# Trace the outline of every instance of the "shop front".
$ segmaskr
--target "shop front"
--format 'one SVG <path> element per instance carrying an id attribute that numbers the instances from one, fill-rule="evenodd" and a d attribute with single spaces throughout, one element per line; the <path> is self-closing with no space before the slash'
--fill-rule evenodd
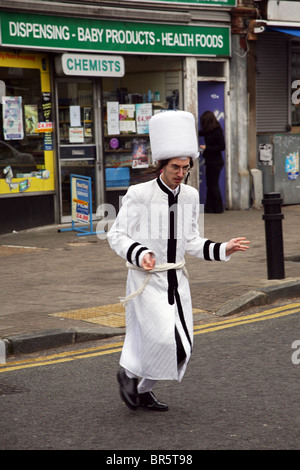
<path id="1" fill-rule="evenodd" d="M 102 215 L 100 206 L 104 203 L 111 204 L 117 212 L 120 198 L 124 195 L 128 186 L 154 177 L 154 168 L 150 153 L 148 124 L 151 116 L 155 113 L 167 109 L 183 109 L 183 77 L 184 65 L 182 57 L 156 57 L 135 55 L 119 56 L 73 53 L 56 56 L 56 71 L 60 72 L 62 61 L 67 63 L 65 56 L 71 56 L 72 69 L 56 77 L 56 88 L 59 134 L 59 145 L 58 149 L 60 173 L 61 205 L 62 221 L 68 221 L 71 207 L 70 194 L 70 174 L 78 174 L 91 177 L 92 183 L 93 212 Z M 105 73 L 101 69 L 98 78 L 95 64 L 100 61 L 110 62 L 109 70 Z M 85 64 L 87 69 L 83 72 L 80 68 Z"/>
<path id="2" fill-rule="evenodd" d="M 155 113 L 170 109 L 184 109 L 192 112 L 198 120 L 198 104 L 199 80 L 225 81 L 224 74 L 211 77 L 205 66 L 211 68 L 213 61 L 222 62 L 223 71 L 230 55 L 230 23 L 205 24 L 172 24 L 133 22 L 20 13 L 1 12 L 2 48 L 24 51 L 18 56 L 31 54 L 41 57 L 39 72 L 43 78 L 40 89 L 31 83 L 37 94 L 23 99 L 19 109 L 25 117 L 36 108 L 37 126 L 33 135 L 16 135 L 13 147 L 27 154 L 29 150 L 29 142 L 36 147 L 34 157 L 39 159 L 36 166 L 18 171 L 12 166 L 11 187 L 1 171 L 1 197 L 7 200 L 16 195 L 23 201 L 26 196 L 48 196 L 50 207 L 40 212 L 48 214 L 48 221 L 33 221 L 33 225 L 71 221 L 71 175 L 79 175 L 91 178 L 93 214 L 95 218 L 102 217 L 102 204 L 109 203 L 118 211 L 120 197 L 124 195 L 129 185 L 153 178 L 154 167 L 150 152 L 148 126 L 150 117 Z M 2 106 L 6 106 L 5 96 L 17 97 L 16 90 L 12 90 L 10 95 L 7 87 L 2 96 Z M 46 93 L 52 116 L 44 117 Z M 197 72 L 198 61 L 203 61 L 201 73 Z M 28 180 L 28 187 L 20 185 L 23 180 Z M 8 165 L 4 159 L 5 169 Z"/>

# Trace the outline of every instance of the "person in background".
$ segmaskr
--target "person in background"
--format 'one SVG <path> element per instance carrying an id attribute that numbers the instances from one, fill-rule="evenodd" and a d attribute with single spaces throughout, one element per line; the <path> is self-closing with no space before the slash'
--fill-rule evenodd
<path id="1" fill-rule="evenodd" d="M 204 209 L 205 213 L 222 213 L 224 210 L 222 198 L 219 186 L 219 179 L 221 171 L 224 165 L 222 154 L 222 151 L 225 150 L 225 142 L 222 129 L 213 112 L 209 111 L 206 111 L 201 115 L 200 120 L 201 129 L 199 132 L 199 136 L 203 136 L 204 138 L 205 145 L 199 145 L 203 150 L 203 157 L 205 161 L 206 171 L 206 183 L 207 189 L 205 205 Z"/>

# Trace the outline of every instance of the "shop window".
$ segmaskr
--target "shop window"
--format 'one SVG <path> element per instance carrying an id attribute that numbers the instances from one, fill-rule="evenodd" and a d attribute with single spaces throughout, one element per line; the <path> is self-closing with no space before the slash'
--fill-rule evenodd
<path id="1" fill-rule="evenodd" d="M 59 122 L 59 141 L 60 145 L 89 144 L 93 144 L 94 140 L 93 121 L 94 123 L 93 112 L 93 85 L 89 82 L 82 82 L 78 83 L 74 82 L 59 82 L 58 85 Z"/>
<path id="2" fill-rule="evenodd" d="M 183 86 L 182 82 L 183 70 L 182 60 L 171 58 L 144 57 L 127 57 L 125 63 L 126 75 L 120 79 L 103 79 L 102 84 L 103 100 L 104 146 L 105 181 L 106 191 L 106 201 L 115 205 L 118 198 L 129 185 L 140 183 L 154 178 L 157 174 L 151 154 L 149 139 L 149 121 L 152 115 L 165 110 L 182 109 Z"/>
<path id="3" fill-rule="evenodd" d="M 0 86 L 1 102 L 0 107 L 2 116 L 0 130 L 0 178 L 9 182 L 14 178 L 22 178 L 26 175 L 30 174 L 32 176 L 43 177 L 42 173 L 45 169 L 44 154 L 44 133 L 40 133 L 38 127 L 38 123 L 47 121 L 43 104 L 49 100 L 49 94 L 42 94 L 41 89 L 40 70 L 10 67 L 0 67 Z"/>
<path id="4" fill-rule="evenodd" d="M 294 42 L 296 43 L 292 43 L 291 52 L 291 126 L 300 126 L 300 43 Z"/>

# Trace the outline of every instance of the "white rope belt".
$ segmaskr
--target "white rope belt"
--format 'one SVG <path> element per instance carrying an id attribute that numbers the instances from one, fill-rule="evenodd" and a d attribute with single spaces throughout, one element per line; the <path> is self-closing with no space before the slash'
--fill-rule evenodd
<path id="1" fill-rule="evenodd" d="M 150 271 L 145 271 L 144 269 L 127 262 L 126 263 L 127 268 L 137 270 L 143 272 L 147 274 L 141 287 L 137 290 L 131 294 L 125 297 L 121 297 L 120 300 L 121 303 L 126 304 L 128 301 L 142 293 L 149 281 L 152 274 L 166 271 L 174 269 L 178 270 L 179 269 L 183 269 L 185 275 L 188 277 L 188 273 L 185 267 L 185 260 L 175 263 L 164 263 L 160 265 L 156 266 Z"/>

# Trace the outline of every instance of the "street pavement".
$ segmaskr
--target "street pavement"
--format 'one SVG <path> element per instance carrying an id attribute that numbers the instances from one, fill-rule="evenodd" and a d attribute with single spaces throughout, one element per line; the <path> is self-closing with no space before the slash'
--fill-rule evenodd
<path id="1" fill-rule="evenodd" d="M 96 234 L 77 236 L 77 231 L 59 231 L 70 226 L 58 226 L 54 225 L 0 235 L 0 273 L 1 277 L 0 340 L 5 342 L 8 354 L 27 353 L 97 339 L 125 334 L 125 313 L 119 298 L 124 296 L 127 271 L 124 260 L 118 257 L 110 248 L 106 239 L 100 239 Z M 190 256 L 185 256 L 191 289 L 195 323 L 217 321 L 226 316 L 238 314 L 255 305 L 264 305 L 283 298 L 300 297 L 300 248 L 299 244 L 300 222 L 300 205 L 282 206 L 283 217 L 282 221 L 285 279 L 268 279 L 264 213 L 263 208 L 241 211 L 226 211 L 222 214 L 204 214 L 200 220 L 202 235 L 214 241 L 224 241 L 243 235 L 251 241 L 250 250 L 233 254 L 229 262 L 206 262 Z"/>

